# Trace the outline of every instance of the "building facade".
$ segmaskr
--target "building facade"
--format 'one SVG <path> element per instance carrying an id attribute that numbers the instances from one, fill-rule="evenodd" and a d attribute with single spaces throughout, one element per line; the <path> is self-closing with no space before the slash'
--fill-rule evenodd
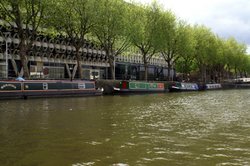
<path id="1" fill-rule="evenodd" d="M 28 52 L 28 66 L 30 73 L 30 79 L 62 79 L 77 78 L 77 71 L 76 51 L 75 47 L 71 44 L 74 39 L 62 37 L 51 38 L 47 36 L 38 35 L 35 39 L 31 48 Z M 17 33 L 13 30 L 10 30 L 0 25 L 0 79 L 10 79 L 22 75 L 22 70 L 19 53 L 19 45 L 20 41 Z M 80 51 L 82 59 L 82 66 L 84 79 L 109 79 L 111 78 L 109 62 L 105 52 L 106 51 L 87 40 L 86 41 Z M 141 55 L 134 53 L 130 55 L 121 55 L 115 58 L 115 73 L 116 79 L 144 80 L 144 67 Z M 148 74 L 150 80 L 165 80 L 167 77 L 167 63 L 160 57 L 153 57 L 149 63 Z M 175 72 L 172 70 L 170 73 L 173 77 Z"/>

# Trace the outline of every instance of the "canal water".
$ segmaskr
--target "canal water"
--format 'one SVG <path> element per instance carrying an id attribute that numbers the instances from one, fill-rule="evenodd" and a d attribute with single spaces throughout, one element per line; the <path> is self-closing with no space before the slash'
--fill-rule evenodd
<path id="1" fill-rule="evenodd" d="M 226 91 L 213 91 L 182 93 L 153 94 L 147 95 L 119 96 L 108 96 L 81 98 L 75 98 L 12 100 L 6 100 L 0 101 L 0 165 L 7 166 L 104 166 L 176 166 L 180 165 L 197 166 L 203 166 L 250 165 L 250 90 L 228 90 Z"/>

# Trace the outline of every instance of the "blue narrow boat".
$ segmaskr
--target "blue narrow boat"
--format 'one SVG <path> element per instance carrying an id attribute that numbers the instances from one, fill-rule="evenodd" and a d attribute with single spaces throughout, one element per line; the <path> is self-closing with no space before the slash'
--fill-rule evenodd
<path id="1" fill-rule="evenodd" d="M 43 97 L 49 97 L 82 96 L 91 96 L 102 95 L 102 90 L 96 89 L 94 81 L 84 81 L 80 80 L 78 81 L 56 80 L 32 80 L 18 81 L 14 80 L 16 81 L 0 81 L 0 99 L 19 98 Z"/>
<path id="2" fill-rule="evenodd" d="M 176 82 L 172 82 L 174 83 L 170 83 L 169 87 L 167 88 L 169 88 L 169 92 L 175 92 L 190 91 L 198 91 L 199 89 L 199 87 L 197 83 L 190 83 Z"/>

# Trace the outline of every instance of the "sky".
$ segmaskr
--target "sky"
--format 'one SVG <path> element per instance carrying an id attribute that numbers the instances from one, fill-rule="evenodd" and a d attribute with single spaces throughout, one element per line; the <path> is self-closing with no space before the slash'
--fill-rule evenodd
<path id="1" fill-rule="evenodd" d="M 179 18 L 186 21 L 191 24 L 195 24 L 204 25 L 212 30 L 216 34 L 223 38 L 233 37 L 239 42 L 247 44 L 248 48 L 247 52 L 250 54 L 250 0 L 157 0 L 158 3 L 163 6 L 165 10 L 170 10 Z M 152 0 L 132 0 L 136 2 L 143 4 L 150 4 Z"/>

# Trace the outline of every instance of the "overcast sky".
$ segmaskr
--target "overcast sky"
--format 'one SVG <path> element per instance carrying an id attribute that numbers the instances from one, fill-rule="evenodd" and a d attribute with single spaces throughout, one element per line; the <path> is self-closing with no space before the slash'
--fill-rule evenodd
<path id="1" fill-rule="evenodd" d="M 204 25 L 207 27 L 211 28 L 213 32 L 217 34 L 221 37 L 226 38 L 233 36 L 237 41 L 242 42 L 248 45 L 248 53 L 250 53 L 250 0 L 157 0 L 159 4 L 163 5 L 164 9 L 170 9 L 178 17 L 183 20 L 185 20 L 189 23 L 194 24 Z M 151 0 L 133 0 L 136 2 L 143 3 L 143 4 L 147 3 L 151 3 Z"/>

